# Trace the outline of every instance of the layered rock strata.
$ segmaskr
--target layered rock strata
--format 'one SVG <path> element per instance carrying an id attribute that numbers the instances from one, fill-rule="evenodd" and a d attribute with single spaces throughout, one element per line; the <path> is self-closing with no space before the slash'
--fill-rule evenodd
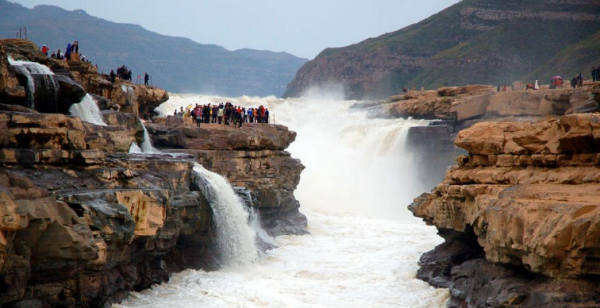
<path id="1" fill-rule="evenodd" d="M 129 291 L 144 289 L 155 283 L 166 281 L 171 273 L 189 268 L 215 269 L 218 264 L 219 254 L 216 246 L 211 206 L 190 176 L 195 162 L 199 162 L 207 168 L 226 176 L 259 212 L 266 229 L 273 235 L 306 233 L 306 218 L 298 212 L 299 202 L 292 196 L 304 167 L 283 150 L 295 139 L 295 134 L 282 127 L 264 125 L 248 126 L 244 141 L 225 143 L 216 141 L 227 136 L 204 129 L 198 132 L 210 134 L 211 150 L 179 150 L 177 155 L 142 155 L 126 154 L 136 137 L 136 130 L 125 125 L 96 126 L 65 115 L 1 111 L 0 116 L 0 214 L 4 217 L 0 224 L 0 305 L 19 307 L 24 305 L 62 307 L 102 307 L 106 302 L 120 301 Z M 134 123 L 127 115 L 107 114 L 110 123 Z M 236 150 L 220 150 L 216 145 L 233 144 Z M 251 146 L 242 146 L 243 142 L 250 142 Z"/>
<path id="2" fill-rule="evenodd" d="M 438 287 L 449 287 L 452 296 L 450 307 L 595 307 L 600 304 L 600 289 L 597 284 L 598 268 L 598 248 L 600 244 L 599 186 L 600 178 L 600 116 L 596 114 L 573 114 L 554 119 L 536 122 L 479 123 L 458 133 L 455 144 L 470 153 L 457 159 L 458 164 L 447 172 L 445 180 L 430 193 L 419 197 L 409 208 L 416 216 L 437 227 L 446 242 L 421 258 L 419 277 Z"/>
<path id="3" fill-rule="evenodd" d="M 293 194 L 300 180 L 300 175 L 304 167 L 299 160 L 293 158 L 285 149 L 296 139 L 296 133 L 280 125 L 245 124 L 242 129 L 213 124 L 204 124 L 199 128 L 185 125 L 181 118 L 169 117 L 165 124 L 148 124 L 148 131 L 157 147 L 161 148 L 180 149 L 169 151 L 193 154 L 199 163 L 209 170 L 225 176 L 235 186 L 242 187 L 249 190 L 252 206 L 258 210 L 266 230 L 272 235 L 295 234 L 305 234 L 307 221 L 305 216 L 298 211 L 300 205 Z"/>
<path id="4" fill-rule="evenodd" d="M 210 204 L 190 175 L 196 162 L 227 177 L 248 206 L 259 212 L 263 225 L 271 235 L 306 234 L 306 218 L 298 210 L 299 204 L 293 195 L 304 166 L 285 151 L 296 135 L 285 127 L 259 124 L 233 130 L 216 126 L 198 129 L 181 125 L 162 126 L 155 123 L 148 128 L 164 151 L 178 153 L 146 155 L 128 154 L 131 144 L 144 142 L 144 126 L 138 117 L 153 109 L 169 97 L 164 90 L 119 81 L 114 86 L 90 64 L 76 61 L 59 61 L 42 56 L 35 45 L 22 40 L 4 40 L 0 45 L 0 307 L 104 307 L 125 297 L 129 291 L 138 291 L 168 280 L 171 273 L 187 269 L 216 269 L 220 264 Z M 52 69 L 63 93 L 56 99 L 35 96 L 35 109 L 27 107 L 27 80 L 7 64 L 7 53 L 17 59 L 37 62 Z M 88 92 L 94 94 L 107 126 L 98 126 L 67 115 L 68 108 Z"/>

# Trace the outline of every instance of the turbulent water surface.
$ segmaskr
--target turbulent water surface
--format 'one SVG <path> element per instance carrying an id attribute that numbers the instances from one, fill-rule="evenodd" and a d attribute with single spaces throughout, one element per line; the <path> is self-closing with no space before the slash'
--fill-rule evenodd
<path id="1" fill-rule="evenodd" d="M 311 235 L 279 237 L 275 241 L 279 248 L 271 251 L 257 262 L 247 266 L 213 272 L 187 271 L 174 275 L 170 282 L 133 295 L 119 307 L 426 307 L 443 307 L 447 299 L 447 290 L 436 290 L 415 278 L 419 256 L 441 242 L 434 228 L 425 226 L 411 215 L 406 208 L 413 198 L 428 189 L 417 182 L 411 153 L 403 146 L 409 127 L 428 124 L 422 121 L 369 119 L 366 110 L 350 108 L 355 103 L 324 96 L 314 99 L 281 100 L 273 98 L 227 98 L 191 95 L 171 95 L 171 100 L 158 108 L 161 113 L 170 114 L 181 106 L 229 101 L 249 107 L 267 106 L 275 123 L 286 125 L 298 133 L 297 139 L 288 150 L 306 166 L 296 196 L 301 203 L 301 211 L 308 216 Z"/>

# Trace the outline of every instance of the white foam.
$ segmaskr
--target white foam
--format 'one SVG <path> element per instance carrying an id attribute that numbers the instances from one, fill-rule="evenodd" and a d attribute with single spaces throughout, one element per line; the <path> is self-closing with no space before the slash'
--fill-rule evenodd
<path id="1" fill-rule="evenodd" d="M 135 294 L 121 305 L 115 307 L 148 308 L 161 307 L 195 308 L 264 307 L 272 308 L 305 307 L 347 308 L 352 307 L 380 307 L 443 308 L 448 298 L 448 290 L 436 289 L 415 278 L 420 255 L 441 241 L 435 235 L 435 228 L 414 224 L 399 223 L 392 221 L 361 218 L 351 215 L 341 215 L 325 214 L 308 211 L 311 235 L 278 237 L 275 242 L 280 248 L 268 252 L 268 257 L 243 270 L 210 272 L 188 270 L 172 276 L 169 282 Z"/>
<path id="2" fill-rule="evenodd" d="M 243 203 L 225 178 L 217 174 L 207 170 L 197 163 L 194 168 L 194 172 L 195 180 L 200 188 L 204 188 L 203 192 L 208 198 L 213 210 L 213 216 L 217 233 L 217 242 L 220 249 L 221 257 L 224 266 L 232 268 L 244 267 L 249 265 L 258 260 L 258 250 L 256 246 L 256 233 L 249 225 L 249 213 L 244 207 Z M 203 184 L 207 181 L 208 185 Z"/>
<path id="3" fill-rule="evenodd" d="M 75 116 L 84 121 L 98 125 L 107 126 L 103 119 L 101 112 L 92 96 L 88 94 L 86 94 L 80 103 L 74 104 L 69 109 L 71 115 Z"/>

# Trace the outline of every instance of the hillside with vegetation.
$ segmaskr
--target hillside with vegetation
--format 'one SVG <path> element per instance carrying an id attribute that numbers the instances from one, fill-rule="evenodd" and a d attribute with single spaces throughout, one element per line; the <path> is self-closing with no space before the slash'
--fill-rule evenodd
<path id="1" fill-rule="evenodd" d="M 148 72 L 152 78 L 152 83 L 173 92 L 184 92 L 214 94 L 230 96 L 250 95 L 263 96 L 273 95 L 282 96 L 285 88 L 296 72 L 307 60 L 289 54 L 245 49 L 230 52 L 221 46 L 200 44 L 189 39 L 162 35 L 147 30 L 137 25 L 115 23 L 91 16 L 82 10 L 69 11 L 53 6 L 41 5 L 31 9 L 4 0 L 0 0 L 0 37 L 5 38 L 14 38 L 20 27 L 27 27 L 27 38 L 40 46 L 45 44 L 55 51 L 60 48 L 63 53 L 68 43 L 78 40 L 80 45 L 80 52 L 98 66 L 100 71 L 106 73 L 124 64 L 132 70 L 134 77 Z"/>
<path id="2" fill-rule="evenodd" d="M 595 62 L 600 66 L 600 53 L 596 47 L 600 33 L 600 1 L 595 0 L 575 1 L 540 0 L 526 1 L 464 0 L 418 23 L 399 30 L 346 47 L 326 49 L 317 57 L 303 66 L 289 85 L 285 96 L 298 96 L 312 86 L 334 84 L 344 86 L 348 98 L 357 99 L 384 98 L 397 93 L 404 87 L 434 89 L 442 86 L 476 84 L 509 84 L 517 80 L 532 82 L 536 79 L 545 80 L 557 74 L 569 77 L 579 71 L 587 72 Z"/>

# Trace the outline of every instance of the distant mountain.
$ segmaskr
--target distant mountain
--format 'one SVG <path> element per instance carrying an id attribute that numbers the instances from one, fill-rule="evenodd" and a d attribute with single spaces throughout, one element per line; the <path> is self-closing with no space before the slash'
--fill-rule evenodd
<path id="1" fill-rule="evenodd" d="M 409 27 L 346 47 L 326 49 L 317 57 L 303 66 L 289 85 L 285 96 L 298 96 L 313 85 L 336 84 L 344 85 L 348 98 L 384 98 L 398 93 L 403 86 L 419 88 L 436 88 L 441 86 L 475 84 L 509 84 L 516 80 L 531 82 L 536 79 L 547 82 L 554 75 L 572 76 L 580 71 L 587 72 L 594 63 L 600 66 L 600 0 L 465 0 Z"/>
<path id="2" fill-rule="evenodd" d="M 289 54 L 245 49 L 231 52 L 220 46 L 200 44 L 189 39 L 162 35 L 147 30 L 137 25 L 115 23 L 91 16 L 80 10 L 70 12 L 54 6 L 41 5 L 31 9 L 4 0 L 0 0 L 0 36 L 4 38 L 14 38 L 20 27 L 27 27 L 28 39 L 41 46 L 45 44 L 53 50 L 61 49 L 64 53 L 67 43 L 79 40 L 80 52 L 99 66 L 100 70 L 106 73 L 124 64 L 131 69 L 134 75 L 142 75 L 146 72 L 151 75 L 153 84 L 164 88 L 172 92 L 188 92 L 237 96 L 243 95 L 262 96 L 272 95 L 281 96 L 285 88 L 296 72 L 307 60 Z"/>

